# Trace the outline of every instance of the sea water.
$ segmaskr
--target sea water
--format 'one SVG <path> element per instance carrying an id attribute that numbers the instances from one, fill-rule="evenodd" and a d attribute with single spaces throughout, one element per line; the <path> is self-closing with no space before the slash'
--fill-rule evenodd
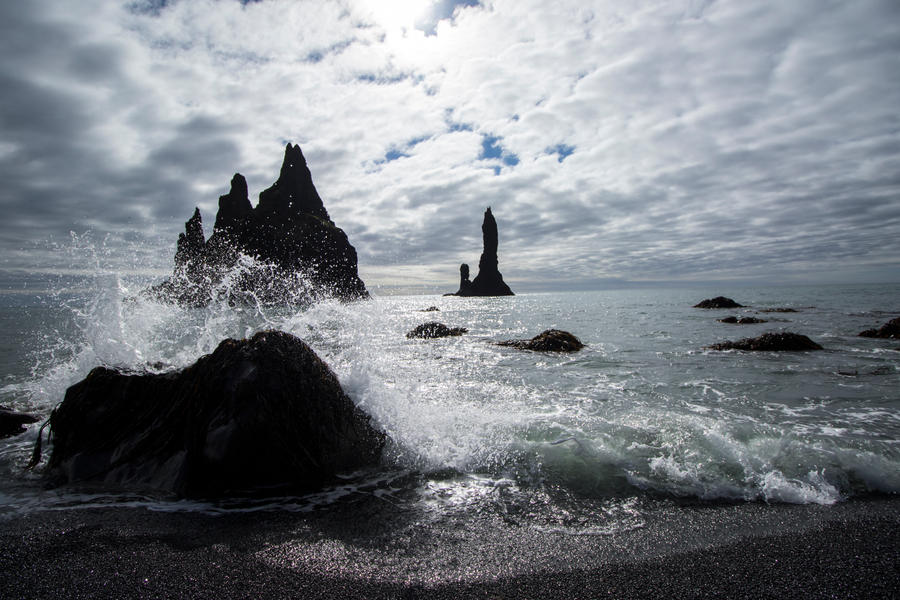
<path id="1" fill-rule="evenodd" d="M 326 301 L 301 309 L 215 303 L 207 308 L 183 308 L 145 300 L 138 293 L 149 281 L 106 272 L 71 281 L 47 280 L 37 287 L 9 282 L 0 297 L 2 382 L 0 404 L 46 417 L 71 386 L 99 364 L 160 372 L 187 366 L 228 338 L 242 338 L 264 329 L 286 330 L 307 342 L 335 371 L 348 394 L 389 436 L 381 467 L 373 472 L 347 475 L 346 483 L 306 497 L 247 502 L 192 503 L 124 494 L 44 490 L 39 475 L 25 470 L 40 423 L 21 436 L 0 441 L 0 514 L 105 504 L 144 505 L 160 510 L 318 510 L 349 496 L 365 493 L 434 517 L 490 510 L 520 524 L 573 533 L 607 533 L 640 525 L 642 507 L 656 499 L 740 502 L 750 501 L 829 504 L 872 492 L 900 493 L 900 341 L 862 338 L 856 335 L 900 315 L 900 285 L 642 289 L 526 294 L 509 297 L 380 296 L 354 303 Z M 723 352 L 706 349 L 713 343 L 758 335 L 769 330 L 805 334 L 826 348 L 815 352 Z M 496 345 L 497 341 L 533 336 L 550 327 L 573 332 L 587 347 L 574 354 L 535 353 Z M 469 330 L 464 336 L 432 340 L 408 339 L 405 334 L 427 320 Z M 691 308 L 701 299 L 726 294 L 748 307 L 730 311 Z M 728 315 L 764 317 L 768 323 L 734 326 L 717 320 Z M 798 312 L 760 312 L 773 307 L 794 309 Z"/>

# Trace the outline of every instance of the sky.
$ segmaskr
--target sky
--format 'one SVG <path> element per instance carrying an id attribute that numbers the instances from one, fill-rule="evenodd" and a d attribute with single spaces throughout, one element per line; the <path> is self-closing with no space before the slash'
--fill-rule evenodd
<path id="1" fill-rule="evenodd" d="M 219 196 L 227 193 L 233 172 L 247 176 L 252 201 L 277 178 L 285 142 L 300 143 L 327 209 L 358 251 L 360 274 L 371 289 L 454 291 L 462 261 L 477 269 L 484 209 L 490 205 L 499 225 L 499 268 L 514 291 L 602 288 L 629 284 L 731 282 L 746 284 L 900 282 L 900 3 L 895 0 L 651 0 L 615 1 L 449 0 L 33 0 L 0 3 L 0 270 L 69 270 L 92 265 L 163 273 L 171 268 L 177 236 L 197 205 L 210 235 Z"/>

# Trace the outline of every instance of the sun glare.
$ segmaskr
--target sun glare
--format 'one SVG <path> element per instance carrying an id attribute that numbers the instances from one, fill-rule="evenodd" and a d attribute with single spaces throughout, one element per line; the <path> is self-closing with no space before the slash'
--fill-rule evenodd
<path id="1" fill-rule="evenodd" d="M 374 19 L 387 30 L 392 31 L 405 29 L 409 30 L 413 28 L 417 20 L 422 17 L 426 9 L 432 4 L 431 0 L 367 0 L 367 5 Z"/>

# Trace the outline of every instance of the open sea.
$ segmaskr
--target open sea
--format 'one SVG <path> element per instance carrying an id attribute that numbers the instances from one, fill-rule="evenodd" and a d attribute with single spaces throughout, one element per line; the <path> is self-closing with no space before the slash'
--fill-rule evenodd
<path id="1" fill-rule="evenodd" d="M 532 294 L 495 298 L 385 296 L 354 303 L 323 302 L 305 310 L 217 305 L 202 309 L 185 309 L 134 298 L 147 282 L 107 273 L 69 281 L 6 281 L 0 299 L 0 404 L 45 417 L 64 398 L 65 390 L 99 365 L 165 370 L 187 366 L 229 337 L 242 338 L 264 329 L 281 329 L 302 338 L 332 367 L 347 392 L 390 437 L 380 469 L 347 475 L 343 484 L 305 497 L 199 502 L 81 489 L 44 490 L 39 475 L 25 470 L 40 423 L 21 436 L 0 441 L 0 517 L 94 506 L 143 506 L 153 510 L 215 512 L 271 510 L 320 511 L 362 495 L 407 508 L 426 520 L 488 513 L 525 527 L 576 535 L 609 534 L 641 527 L 648 511 L 665 502 L 834 504 L 871 493 L 900 493 L 900 340 L 866 339 L 856 335 L 900 315 L 900 285 L 648 289 Z M 790 353 L 719 352 L 705 349 L 709 344 L 783 330 L 804 334 L 825 347 L 825 351 Z M 533 336 L 550 327 L 571 331 L 588 346 L 580 352 L 564 356 L 496 346 L 496 341 Z M 469 330 L 465 336 L 433 340 L 410 340 L 404 335 L 418 324 L 433 320 Z M 699 300 L 726 294 L 747 307 L 733 310 L 692 309 Z M 770 319 L 764 324 L 729 325 L 716 320 L 729 315 Z M 762 313 L 761 308 L 794 308 L 798 312 Z M 440 312 L 421 312 L 432 305 Z"/>

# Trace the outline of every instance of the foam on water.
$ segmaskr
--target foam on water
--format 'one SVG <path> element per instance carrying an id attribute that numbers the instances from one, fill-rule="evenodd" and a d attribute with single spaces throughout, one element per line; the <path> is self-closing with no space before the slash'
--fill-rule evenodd
<path id="1" fill-rule="evenodd" d="M 854 312 L 861 302 L 873 303 L 872 291 L 781 290 L 781 303 L 830 305 L 805 311 L 794 321 L 778 322 L 774 328 L 797 329 L 825 343 L 827 350 L 819 353 L 725 353 L 702 350 L 704 345 L 773 329 L 772 323 L 735 328 L 715 322 L 719 314 L 690 308 L 704 293 L 696 291 L 612 292 L 530 295 L 502 298 L 386 297 L 348 304 L 326 300 L 305 308 L 272 308 L 257 304 L 233 306 L 221 299 L 203 308 L 185 308 L 151 301 L 138 293 L 148 283 L 104 271 L 94 277 L 94 291 L 81 298 L 60 300 L 73 326 L 67 330 L 44 323 L 48 338 L 34 356 L 37 365 L 31 374 L 6 382 L 0 394 L 19 408 L 46 414 L 62 399 L 66 388 L 99 364 L 159 371 L 184 367 L 215 348 L 226 337 L 242 338 L 267 328 L 286 330 L 305 340 L 335 370 L 348 393 L 389 435 L 384 472 L 412 473 L 421 506 L 466 506 L 485 502 L 501 511 L 548 497 L 542 526 L 565 528 L 554 515 L 590 498 L 592 510 L 612 498 L 627 498 L 646 491 L 677 497 L 827 504 L 869 491 L 900 493 L 900 416 L 898 356 L 879 341 L 855 338 L 855 332 L 873 324 L 870 311 Z M 491 344 L 502 339 L 529 337 L 551 326 L 572 331 L 589 347 L 570 357 L 526 352 Z M 38 431 L 34 425 L 27 434 L 0 446 L 4 476 L 27 484 L 31 475 L 18 475 Z M 470 329 L 466 336 L 436 340 L 409 340 L 404 333 L 430 319 Z M 580 522 L 584 531 L 606 532 L 609 522 Z M 24 505 L 6 489 L 0 503 Z M 390 497 L 393 484 L 377 484 L 376 493 Z M 420 312 L 429 305 L 440 306 L 440 313 Z M 840 373 L 854 373 L 852 386 Z M 284 500 L 283 506 L 310 505 Z"/>

